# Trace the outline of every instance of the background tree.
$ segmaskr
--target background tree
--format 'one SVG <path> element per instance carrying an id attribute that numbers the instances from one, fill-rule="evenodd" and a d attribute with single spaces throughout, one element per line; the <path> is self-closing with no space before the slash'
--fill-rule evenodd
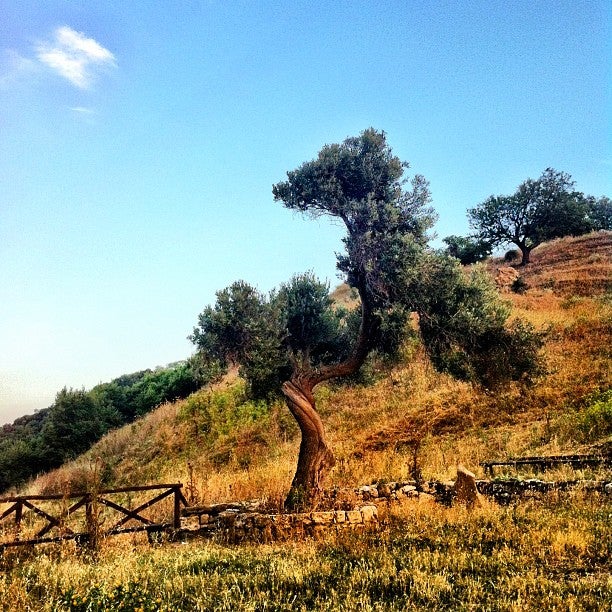
<path id="1" fill-rule="evenodd" d="M 464 279 L 459 262 L 428 250 L 426 233 L 434 221 L 427 181 L 418 174 L 408 182 L 402 178 L 408 166 L 392 154 L 384 133 L 369 129 L 359 136 L 323 148 L 317 158 L 288 173 L 288 180 L 273 186 L 274 197 L 288 208 L 315 217 L 326 215 L 339 219 L 345 224 L 344 253 L 337 255 L 338 268 L 361 298 L 357 313 L 333 308 L 327 287 L 308 274 L 297 276 L 267 298 L 241 282 L 217 294 L 217 305 L 205 309 L 191 338 L 204 353 L 227 364 L 236 363 L 249 382 L 265 380 L 279 386 L 302 434 L 296 471 L 285 506 L 290 509 L 310 504 L 317 497 L 322 481 L 334 463 L 334 455 L 327 442 L 323 423 L 315 407 L 314 389 L 322 382 L 355 374 L 374 350 L 390 354 L 400 346 L 411 312 L 418 312 L 422 338 L 435 366 L 476 382 L 486 359 L 469 361 L 462 369 L 457 365 L 485 345 L 485 337 L 493 332 L 503 337 L 507 311 L 500 309 L 490 285 L 481 276 Z M 519 364 L 493 378 L 519 378 L 525 374 Z"/>
<path id="2" fill-rule="evenodd" d="M 466 237 L 452 235 L 442 239 L 447 246 L 446 251 L 450 256 L 459 260 L 462 265 L 468 265 L 476 263 L 485 259 L 491 255 L 493 246 L 490 242 L 471 236 Z"/>
<path id="3" fill-rule="evenodd" d="M 522 257 L 521 265 L 528 265 L 532 249 L 547 240 L 568 235 L 579 235 L 591 231 L 592 226 L 588 218 L 588 207 L 584 195 L 574 190 L 574 183 L 569 174 L 547 168 L 538 180 L 528 179 L 520 185 L 515 193 L 509 196 L 491 196 L 482 203 L 468 211 L 470 224 L 476 231 L 479 239 L 490 242 L 494 246 L 511 243 L 515 244 L 521 251 Z"/>
<path id="4" fill-rule="evenodd" d="M 612 200 L 605 196 L 598 198 L 591 196 L 587 196 L 586 199 L 587 212 L 588 220 L 590 221 L 593 231 L 597 231 L 601 230 L 612 231 Z"/>

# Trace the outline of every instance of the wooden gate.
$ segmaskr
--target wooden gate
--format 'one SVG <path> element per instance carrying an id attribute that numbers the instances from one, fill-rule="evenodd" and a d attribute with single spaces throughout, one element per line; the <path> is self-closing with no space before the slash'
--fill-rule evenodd
<path id="1" fill-rule="evenodd" d="M 51 495 L 31 495 L 0 498 L 0 510 L 4 504 L 9 506 L 0 515 L 0 550 L 7 547 L 54 542 L 73 539 L 80 543 L 86 543 L 96 538 L 133 532 L 146 531 L 150 539 L 152 534 L 180 529 L 181 508 L 188 504 L 182 493 L 182 484 L 161 484 L 121 488 L 88 492 Z M 158 493 L 133 508 L 126 507 L 126 501 L 117 500 L 117 496 L 128 497 L 133 493 L 141 493 L 146 491 Z M 154 520 L 142 513 L 156 505 L 166 520 Z M 165 499 L 170 508 L 162 508 L 160 503 Z M 105 528 L 104 523 L 111 523 Z"/>

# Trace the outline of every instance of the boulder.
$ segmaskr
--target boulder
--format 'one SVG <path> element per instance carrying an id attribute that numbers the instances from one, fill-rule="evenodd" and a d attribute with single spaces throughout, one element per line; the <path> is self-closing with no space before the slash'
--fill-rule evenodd
<path id="1" fill-rule="evenodd" d="M 518 272 L 515 268 L 511 267 L 501 267 L 497 269 L 497 273 L 495 278 L 495 282 L 497 287 L 500 292 L 509 292 L 513 284 L 520 276 Z"/>
<path id="2" fill-rule="evenodd" d="M 378 520 L 378 508 L 374 505 L 368 505 L 367 506 L 363 506 L 360 510 L 364 523 L 368 523 L 373 522 Z"/>

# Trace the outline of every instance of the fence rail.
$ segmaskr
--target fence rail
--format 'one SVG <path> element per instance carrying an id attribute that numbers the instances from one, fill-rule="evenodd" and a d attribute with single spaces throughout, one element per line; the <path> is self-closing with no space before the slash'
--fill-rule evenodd
<path id="1" fill-rule="evenodd" d="M 6 547 L 74 540 L 80 543 L 90 542 L 94 538 L 142 531 L 146 531 L 151 539 L 152 534 L 180 529 L 181 509 L 188 504 L 181 490 L 183 485 L 179 483 L 171 484 L 147 485 L 68 494 L 12 496 L 0 498 L 0 505 L 10 504 L 0 515 L 0 531 L 12 533 L 12 539 L 0 542 L 0 550 Z M 173 499 L 170 521 L 156 522 L 142 513 L 169 498 Z M 111 498 L 116 495 L 146 492 L 160 492 L 131 509 Z M 106 519 L 112 519 L 112 525 L 104 529 L 100 526 L 97 510 L 102 507 L 108 508 Z M 34 526 L 35 521 L 42 519 L 42 524 L 35 525 L 33 537 L 23 537 L 23 526 L 27 517 Z M 50 504 L 51 508 L 41 508 L 45 504 Z M 47 535 L 56 530 L 57 535 Z"/>
<path id="2" fill-rule="evenodd" d="M 558 455 L 556 456 L 535 456 L 515 458 L 504 460 L 482 462 L 480 465 L 484 467 L 485 474 L 494 475 L 494 467 L 506 466 L 515 468 L 531 466 L 541 471 L 560 465 L 569 465 L 574 468 L 608 466 L 612 466 L 612 456 L 588 455 Z"/>

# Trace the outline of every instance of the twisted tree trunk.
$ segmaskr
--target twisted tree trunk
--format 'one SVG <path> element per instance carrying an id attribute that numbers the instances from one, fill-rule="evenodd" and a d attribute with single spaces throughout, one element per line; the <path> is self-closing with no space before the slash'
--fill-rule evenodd
<path id="1" fill-rule="evenodd" d="M 322 482 L 335 463 L 334 455 L 327 443 L 323 423 L 316 409 L 313 394 L 307 382 L 299 386 L 293 381 L 288 381 L 283 384 L 282 390 L 290 411 L 298 423 L 301 433 L 301 441 L 296 472 L 288 495 L 285 502 L 285 509 L 294 511 L 313 506 L 320 494 Z"/>
<path id="2" fill-rule="evenodd" d="M 379 324 L 379 319 L 374 314 L 364 289 L 358 287 L 362 302 L 361 306 L 362 318 L 359 333 L 352 351 L 348 358 L 340 363 L 323 367 L 317 370 L 295 371 L 291 379 L 283 384 L 282 389 L 288 407 L 298 424 L 301 432 L 301 441 L 297 469 L 288 495 L 285 501 L 285 509 L 292 511 L 313 507 L 321 493 L 321 486 L 325 477 L 335 464 L 334 455 L 327 443 L 323 423 L 316 409 L 313 391 L 318 384 L 331 379 L 351 375 L 360 368 L 369 352 L 371 340 Z"/>

